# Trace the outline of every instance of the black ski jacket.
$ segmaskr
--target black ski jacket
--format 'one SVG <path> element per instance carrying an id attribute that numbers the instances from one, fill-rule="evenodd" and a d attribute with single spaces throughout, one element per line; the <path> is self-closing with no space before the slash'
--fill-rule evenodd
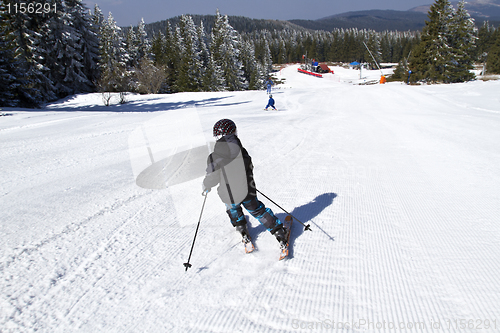
<path id="1" fill-rule="evenodd" d="M 207 161 L 207 173 L 203 182 L 205 188 L 209 189 L 219 184 L 218 193 L 223 202 L 229 204 L 238 204 L 256 197 L 255 183 L 253 177 L 253 166 L 251 158 L 239 139 L 234 133 L 223 137 L 217 141 L 214 148 L 214 152 L 209 155 Z"/>

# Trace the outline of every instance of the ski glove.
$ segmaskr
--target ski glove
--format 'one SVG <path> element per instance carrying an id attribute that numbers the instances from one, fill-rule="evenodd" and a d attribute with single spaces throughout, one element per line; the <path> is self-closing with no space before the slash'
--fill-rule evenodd
<path id="1" fill-rule="evenodd" d="M 202 183 L 202 191 L 203 189 L 202 195 L 204 196 L 210 192 L 211 190 L 211 188 L 207 188 L 204 183 L 203 185 Z"/>

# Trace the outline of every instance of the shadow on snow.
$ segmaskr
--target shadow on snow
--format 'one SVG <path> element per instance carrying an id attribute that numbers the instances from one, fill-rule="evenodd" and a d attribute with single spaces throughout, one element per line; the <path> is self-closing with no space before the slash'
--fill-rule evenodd
<path id="1" fill-rule="evenodd" d="M 289 243 L 289 258 L 293 258 L 293 249 L 294 241 L 304 233 L 304 226 L 296 219 L 298 219 L 306 225 L 311 224 L 311 232 L 323 232 L 331 241 L 335 241 L 334 237 L 329 234 L 316 223 L 312 220 L 315 218 L 325 209 L 332 204 L 337 195 L 336 193 L 325 193 L 318 196 L 308 203 L 294 209 L 294 210 L 289 213 L 295 217 L 292 226 L 292 231 Z M 250 228 L 250 232 L 253 238 L 258 238 L 257 235 L 266 231 L 265 227 L 260 224 L 254 228 Z M 285 213 L 277 213 L 275 212 L 281 209 L 272 207 L 274 213 L 283 222 L 287 214 Z M 271 202 L 265 206 L 267 207 L 274 206 Z M 287 206 L 282 208 L 287 209 Z"/>
<path id="2" fill-rule="evenodd" d="M 230 103 L 225 103 L 223 101 L 235 96 L 232 95 L 220 97 L 215 97 L 196 100 L 173 102 L 168 102 L 169 96 L 174 96 L 176 94 L 133 100 L 133 95 L 131 100 L 124 104 L 115 104 L 107 106 L 96 103 L 90 103 L 83 100 L 80 103 L 77 98 L 86 97 L 81 95 L 73 96 L 49 104 L 43 108 L 39 109 L 9 108 L 13 110 L 37 112 L 50 111 L 65 111 L 94 112 L 154 112 L 174 110 L 192 107 L 209 107 L 232 106 L 250 103 L 250 101 L 246 101 Z"/>

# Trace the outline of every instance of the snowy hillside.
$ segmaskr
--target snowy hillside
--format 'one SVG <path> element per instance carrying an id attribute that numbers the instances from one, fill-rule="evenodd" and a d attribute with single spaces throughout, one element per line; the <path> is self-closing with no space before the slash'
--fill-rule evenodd
<path id="1" fill-rule="evenodd" d="M 263 111 L 268 99 L 264 91 L 129 96 L 127 104 L 104 107 L 99 94 L 78 95 L 37 110 L 4 109 L 0 118 L 0 332 L 439 332 L 499 332 L 500 218 L 500 81 L 428 86 L 407 86 L 400 83 L 356 85 L 379 77 L 379 71 L 366 71 L 359 81 L 359 71 L 336 68 L 322 79 L 298 73 L 295 65 L 279 73 L 287 82 L 273 92 L 279 111 Z M 183 265 L 187 260 L 203 200 L 199 170 L 192 171 L 182 180 L 162 190 L 137 186 L 136 177 L 151 163 L 208 143 L 214 123 L 223 117 L 236 121 L 240 138 L 254 160 L 256 187 L 313 229 L 305 232 L 298 222 L 293 224 L 291 259 L 278 262 L 279 244 L 254 218 L 248 217 L 257 250 L 247 255 L 214 190 L 209 194 L 191 261 L 192 268 L 186 272 Z M 283 220 L 286 214 L 261 196 L 261 200 Z"/>

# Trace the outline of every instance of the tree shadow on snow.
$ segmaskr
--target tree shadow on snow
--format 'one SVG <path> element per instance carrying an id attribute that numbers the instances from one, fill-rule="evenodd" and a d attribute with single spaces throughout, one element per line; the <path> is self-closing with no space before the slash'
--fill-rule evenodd
<path id="1" fill-rule="evenodd" d="M 293 258 L 293 251 L 295 239 L 301 236 L 304 232 L 304 227 L 299 221 L 295 220 L 298 219 L 306 225 L 311 224 L 311 232 L 321 232 L 328 236 L 328 240 L 335 241 L 334 237 L 329 234 L 317 224 L 313 221 L 324 209 L 332 204 L 337 195 L 336 193 L 325 193 L 318 196 L 308 203 L 296 208 L 290 212 L 295 218 L 292 224 L 292 231 L 289 243 L 289 258 Z M 257 239 L 259 234 L 267 231 L 265 227 L 259 223 L 256 227 L 249 229 L 252 238 Z M 280 209 L 271 203 L 270 203 L 265 206 L 270 207 L 278 218 L 283 221 L 288 214 L 284 213 L 276 213 Z M 282 207 L 284 208 L 288 210 L 287 207 Z"/>
<path id="2" fill-rule="evenodd" d="M 176 96 L 174 95 L 163 95 L 156 97 L 145 98 L 143 99 L 131 100 L 124 104 L 117 104 L 106 106 L 102 104 L 83 104 L 84 102 L 79 103 L 77 99 L 82 96 L 71 96 L 49 104 L 41 109 L 29 109 L 25 111 L 69 111 L 92 112 L 153 112 L 174 110 L 191 107 L 204 107 L 227 106 L 232 106 L 250 103 L 250 101 L 244 101 L 232 103 L 220 103 L 223 101 L 234 96 L 217 97 L 177 102 L 168 102 L 169 96 Z M 75 104 L 71 104 L 72 100 L 75 100 Z"/>

